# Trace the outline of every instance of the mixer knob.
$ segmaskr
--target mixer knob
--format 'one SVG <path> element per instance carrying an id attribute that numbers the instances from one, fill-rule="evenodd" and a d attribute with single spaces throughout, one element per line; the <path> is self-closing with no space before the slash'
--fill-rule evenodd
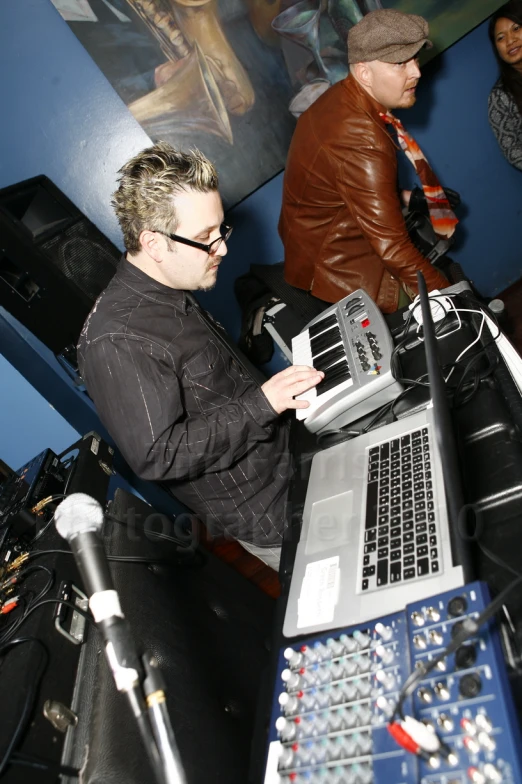
<path id="1" fill-rule="evenodd" d="M 423 650 L 427 648 L 427 641 L 425 635 L 421 634 L 422 635 L 415 635 L 413 639 L 413 643 L 416 648 L 420 650 Z"/>
<path id="2" fill-rule="evenodd" d="M 425 687 L 421 687 L 417 692 L 417 694 L 420 700 L 425 703 L 431 703 L 433 699 L 433 695 L 430 689 Z"/>
<path id="3" fill-rule="evenodd" d="M 370 754 L 373 748 L 373 743 L 372 739 L 371 734 L 366 732 L 367 733 L 361 733 L 358 738 L 358 753 L 362 755 Z"/>
<path id="4" fill-rule="evenodd" d="M 478 769 L 474 767 L 470 767 L 467 771 L 468 779 L 474 784 L 486 784 L 486 779 L 483 773 Z"/>
<path id="5" fill-rule="evenodd" d="M 437 664 L 435 668 L 436 669 L 440 672 L 445 672 L 447 669 L 447 665 L 445 660 L 440 660 Z"/>
<path id="6" fill-rule="evenodd" d="M 443 636 L 440 631 L 436 630 L 431 630 L 428 635 L 430 643 L 438 646 L 442 645 L 443 641 Z"/>
<path id="7" fill-rule="evenodd" d="M 478 742 L 475 738 L 469 736 L 465 736 L 463 740 L 464 745 L 470 754 L 475 755 L 480 751 L 480 746 Z"/>
<path id="8" fill-rule="evenodd" d="M 493 730 L 493 725 L 491 721 L 486 714 L 478 713 L 475 719 L 475 723 L 480 730 L 484 730 L 485 732 L 489 733 Z"/>
<path id="9" fill-rule="evenodd" d="M 439 682 L 434 688 L 434 690 L 439 699 L 444 700 L 448 700 L 450 697 L 450 691 L 445 683 Z"/>
<path id="10" fill-rule="evenodd" d="M 483 772 L 485 776 L 488 783 L 491 782 L 495 784 L 502 782 L 502 776 L 500 771 L 492 763 L 486 763 L 483 768 Z"/>
<path id="11" fill-rule="evenodd" d="M 484 731 L 480 731 L 478 734 L 477 739 L 480 745 L 485 749 L 490 752 L 494 751 L 496 747 L 496 743 L 493 737 L 491 737 L 488 733 Z"/>
<path id="12" fill-rule="evenodd" d="M 351 636 L 345 634 L 341 634 L 339 638 L 345 649 L 349 653 L 353 652 L 358 648 L 357 641 Z"/>
<path id="13" fill-rule="evenodd" d="M 297 689 L 301 683 L 301 679 L 299 675 L 289 669 L 284 669 L 281 674 L 281 678 L 286 684 L 289 690 Z"/>
<path id="14" fill-rule="evenodd" d="M 357 643 L 359 649 L 363 649 L 368 647 L 371 642 L 371 637 L 367 633 L 357 630 L 353 632 L 353 636 Z"/>
<path id="15" fill-rule="evenodd" d="M 354 658 L 345 658 L 340 660 L 339 664 L 342 665 L 344 673 L 345 673 L 346 677 L 350 677 L 358 672 L 358 661 Z"/>
<path id="16" fill-rule="evenodd" d="M 358 680 L 356 684 L 358 693 L 361 698 L 368 697 L 372 692 L 372 685 L 369 679 L 361 679 L 363 680 Z"/>
<path id="17" fill-rule="evenodd" d="M 371 668 L 371 660 L 369 656 L 363 655 L 356 659 L 357 666 L 360 673 L 364 673 L 368 672 Z M 376 651 L 378 651 L 379 645 Z M 393 659 L 393 653 L 392 656 Z"/>
<path id="18" fill-rule="evenodd" d="M 282 692 L 279 696 L 278 700 L 281 707 L 286 715 L 290 714 L 297 713 L 299 706 L 299 701 L 297 697 L 289 694 L 286 692 Z"/>
<path id="19" fill-rule="evenodd" d="M 424 616 L 420 613 L 416 611 L 411 614 L 411 619 L 413 624 L 420 627 L 424 625 L 425 621 Z"/>
<path id="20" fill-rule="evenodd" d="M 301 648 L 301 652 L 304 658 L 305 664 L 309 665 L 317 662 L 317 655 L 314 650 L 304 644 Z"/>
<path id="21" fill-rule="evenodd" d="M 468 735 L 472 735 L 472 736 L 476 735 L 476 728 L 474 722 L 470 718 L 465 716 L 460 720 L 460 725 L 464 732 Z"/>
<path id="22" fill-rule="evenodd" d="M 437 717 L 437 722 L 443 731 L 448 732 L 453 731 L 454 727 L 454 722 L 446 713 L 442 713 Z"/>
<path id="23" fill-rule="evenodd" d="M 288 647 L 284 652 L 284 658 L 289 662 L 290 666 L 295 667 L 299 667 L 303 663 L 304 659 L 303 655 L 290 647 Z"/>
<path id="24" fill-rule="evenodd" d="M 393 629 L 388 626 L 383 625 L 385 624 L 378 622 L 375 627 L 375 631 L 385 642 L 391 640 L 393 636 Z"/>
<path id="25" fill-rule="evenodd" d="M 293 747 L 286 746 L 282 746 L 280 751 L 279 760 L 279 769 L 284 769 L 288 768 L 293 765 L 294 757 L 294 747 L 297 751 L 298 747 L 295 743 Z"/>
<path id="26" fill-rule="evenodd" d="M 440 612 L 437 608 L 433 607 L 428 607 L 425 612 L 426 616 L 430 621 L 434 622 L 438 622 L 440 619 Z"/>
<path id="27" fill-rule="evenodd" d="M 383 712 L 386 717 L 391 717 L 394 712 L 394 704 L 383 695 L 380 695 L 376 701 L 376 705 L 379 710 Z"/>
<path id="28" fill-rule="evenodd" d="M 393 689 L 395 685 L 395 679 L 393 675 L 382 670 L 378 670 L 375 676 L 376 678 L 385 690 L 389 691 Z"/>
<path id="29" fill-rule="evenodd" d="M 278 733 L 282 741 L 290 741 L 296 738 L 296 724 L 282 716 L 280 716 L 276 721 L 275 726 Z"/>
<path id="30" fill-rule="evenodd" d="M 375 650 L 376 654 L 380 657 L 384 664 L 390 664 L 394 659 L 394 652 L 390 648 L 386 648 L 382 645 L 378 645 Z"/>
<path id="31" fill-rule="evenodd" d="M 332 656 L 339 657 L 344 652 L 344 648 L 343 644 L 339 641 L 332 638 L 327 638 L 326 644 L 330 651 Z"/>

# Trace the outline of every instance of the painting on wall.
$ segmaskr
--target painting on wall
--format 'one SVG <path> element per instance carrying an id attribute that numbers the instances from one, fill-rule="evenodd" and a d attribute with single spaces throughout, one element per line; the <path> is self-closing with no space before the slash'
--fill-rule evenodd
<path id="1" fill-rule="evenodd" d="M 476 26 L 503 3 L 494 0 L 361 0 L 168 0 L 50 0 L 68 24 L 153 142 L 161 139 L 180 147 L 199 147 L 218 167 L 225 206 L 229 209 L 283 169 L 296 118 L 323 91 L 348 74 L 346 37 L 349 29 L 367 13 L 378 8 L 392 8 L 424 16 L 430 24 L 430 37 L 435 45 L 425 56 L 433 58 Z"/>

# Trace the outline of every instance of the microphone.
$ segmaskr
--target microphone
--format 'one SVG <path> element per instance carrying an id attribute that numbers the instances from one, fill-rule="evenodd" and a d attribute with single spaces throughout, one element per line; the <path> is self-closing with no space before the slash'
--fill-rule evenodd
<path id="1" fill-rule="evenodd" d="M 82 493 L 73 493 L 59 504 L 55 513 L 55 523 L 58 533 L 68 542 L 76 561 L 86 593 L 89 599 L 89 607 L 106 644 L 106 652 L 118 690 L 128 692 L 138 684 L 141 667 L 120 603 L 118 594 L 114 587 L 103 543 L 100 537 L 104 521 L 103 508 L 94 498 Z M 135 714 L 137 709 L 139 705 L 134 705 Z"/>
<path id="2" fill-rule="evenodd" d="M 69 544 L 75 558 L 94 619 L 104 639 L 107 658 L 118 690 L 126 694 L 137 722 L 157 780 L 163 784 L 186 784 L 184 775 L 167 714 L 156 709 L 153 697 L 164 693 L 157 686 L 154 694 L 147 696 L 147 709 L 142 686 L 143 675 L 141 663 L 127 622 L 122 611 L 118 595 L 114 587 L 101 535 L 104 521 L 103 508 L 94 498 L 82 493 L 73 493 L 60 503 L 55 512 L 55 523 L 57 531 Z M 151 668 L 147 666 L 149 681 Z"/>

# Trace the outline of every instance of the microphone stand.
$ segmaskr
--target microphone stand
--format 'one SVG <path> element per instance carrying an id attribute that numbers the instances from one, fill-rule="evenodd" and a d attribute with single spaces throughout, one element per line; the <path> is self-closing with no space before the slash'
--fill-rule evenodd
<path id="1" fill-rule="evenodd" d="M 165 779 L 168 784 L 187 784 L 174 736 L 166 704 L 165 687 L 164 679 L 158 667 L 158 663 L 155 657 L 148 653 L 142 657 L 145 676 L 143 686 L 151 724 Z"/>

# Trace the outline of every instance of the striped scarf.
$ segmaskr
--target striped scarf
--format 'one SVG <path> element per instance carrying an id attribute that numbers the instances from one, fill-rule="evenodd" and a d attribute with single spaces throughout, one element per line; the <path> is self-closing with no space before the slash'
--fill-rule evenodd
<path id="1" fill-rule="evenodd" d="M 448 238 L 452 236 L 458 221 L 438 180 L 424 155 L 413 137 L 407 132 L 401 122 L 389 112 L 385 113 L 379 113 L 384 122 L 392 125 L 396 131 L 400 146 L 413 165 L 416 171 L 422 186 L 428 207 L 430 219 L 433 227 L 437 234 Z"/>

